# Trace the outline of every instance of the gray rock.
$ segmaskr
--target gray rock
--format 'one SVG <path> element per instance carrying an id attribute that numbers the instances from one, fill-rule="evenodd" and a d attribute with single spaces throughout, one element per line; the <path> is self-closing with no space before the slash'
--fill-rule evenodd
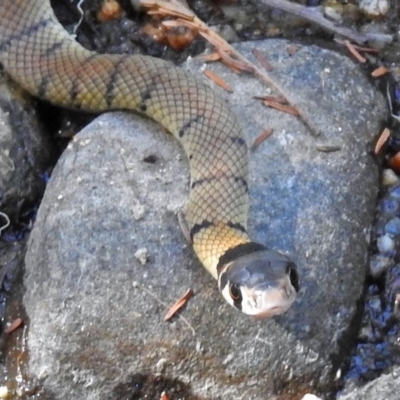
<path id="1" fill-rule="evenodd" d="M 228 307 L 218 292 L 216 283 L 199 264 L 179 229 L 176 214 L 184 205 L 188 192 L 188 172 L 185 157 L 175 141 L 149 120 L 121 113 L 103 115 L 78 134 L 58 162 L 46 191 L 31 238 L 26 263 L 24 304 L 30 319 L 28 343 L 30 351 L 29 372 L 43 380 L 44 388 L 52 393 L 55 399 L 126 399 L 136 394 L 142 398 L 158 398 L 162 389 L 179 399 L 275 399 L 330 391 L 341 357 L 347 356 L 346 342 L 362 290 L 366 270 L 370 225 L 373 219 L 377 190 L 377 169 L 369 153 L 370 144 L 385 114 L 385 102 L 350 59 L 316 47 L 302 47 L 291 57 L 286 50 L 287 41 L 271 40 L 237 46 L 248 56 L 255 45 L 275 67 L 272 73 L 322 132 L 314 136 L 298 118 L 262 106 L 252 96 L 266 94 L 269 90 L 252 77 L 235 75 L 220 65 L 209 65 L 235 89 L 227 98 L 243 122 L 250 143 L 267 128 L 274 128 L 274 134 L 251 154 L 250 207 L 249 231 L 254 239 L 290 254 L 298 264 L 302 288 L 297 302 L 287 314 L 268 320 L 254 320 Z M 190 287 L 196 293 L 179 316 L 170 323 L 163 322 L 165 311 Z M 147 253 L 144 266 L 134 255 L 144 247 Z M 326 153 L 318 150 L 318 146 L 336 146 L 340 151 Z M 193 60 L 187 67 L 200 74 Z"/>
<path id="2" fill-rule="evenodd" d="M 23 91 L 12 84 L 2 75 L 0 75 L 0 211 L 6 214 L 12 219 L 17 216 L 22 205 L 37 201 L 44 191 L 45 183 L 42 174 L 49 161 L 49 145 L 37 121 L 37 117 L 32 103 Z M 0 228 L 5 223 L 0 215 Z"/>
<path id="3" fill-rule="evenodd" d="M 400 367 L 394 369 L 391 373 L 383 375 L 361 388 L 357 388 L 345 395 L 339 397 L 339 400 L 367 400 L 371 399 L 388 400 L 399 400 L 400 374 Z"/>

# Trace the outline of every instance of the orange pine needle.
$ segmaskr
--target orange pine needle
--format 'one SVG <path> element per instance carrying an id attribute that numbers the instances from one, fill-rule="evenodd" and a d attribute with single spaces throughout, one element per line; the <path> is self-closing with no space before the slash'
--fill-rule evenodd
<path id="1" fill-rule="evenodd" d="M 382 66 L 381 66 L 377 68 L 371 73 L 371 76 L 376 78 L 385 75 L 387 72 L 388 74 L 388 69 L 386 67 Z"/>
<path id="2" fill-rule="evenodd" d="M 215 73 L 212 71 L 208 69 L 204 69 L 203 73 L 216 84 L 221 87 L 228 92 L 232 93 L 233 91 L 233 89 L 220 77 Z"/>
<path id="3" fill-rule="evenodd" d="M 367 60 L 358 52 L 353 44 L 351 44 L 349 40 L 345 40 L 344 43 L 352 55 L 361 63 L 365 63 Z"/>
<path id="4" fill-rule="evenodd" d="M 167 313 L 164 318 L 164 322 L 169 320 L 175 315 L 178 310 L 184 306 L 193 294 L 193 293 L 192 289 L 188 289 L 184 295 L 174 303 Z"/>
<path id="5" fill-rule="evenodd" d="M 250 148 L 251 151 L 253 151 L 257 149 L 261 143 L 265 141 L 273 132 L 274 131 L 270 128 L 266 130 L 257 137 L 256 138 Z"/>
<path id="6" fill-rule="evenodd" d="M 353 45 L 356 50 L 361 51 L 367 53 L 379 53 L 379 49 L 367 47 L 357 46 L 359 45 Z"/>
<path id="7" fill-rule="evenodd" d="M 217 61 L 221 59 L 221 56 L 216 52 L 215 52 L 208 54 L 204 55 L 200 55 L 195 57 L 196 59 L 207 62 Z"/>
<path id="8" fill-rule="evenodd" d="M 271 101 L 276 102 L 282 104 L 288 104 L 286 99 L 284 97 L 272 96 L 254 96 L 254 99 L 261 100 Z"/>
<path id="9" fill-rule="evenodd" d="M 166 392 L 162 392 L 160 400 L 171 400 L 171 399 Z"/>
<path id="10" fill-rule="evenodd" d="M 260 63 L 263 68 L 267 71 L 269 71 L 273 70 L 273 67 L 260 51 L 256 49 L 253 49 L 252 52 L 253 54 Z"/>
<path id="11" fill-rule="evenodd" d="M 389 129 L 387 128 L 385 128 L 382 132 L 375 146 L 374 152 L 375 154 L 379 154 L 381 151 L 384 145 L 387 141 L 390 136 L 391 133 Z"/>
<path id="12" fill-rule="evenodd" d="M 217 48 L 217 51 L 225 65 L 226 65 L 230 68 L 235 72 L 239 69 L 239 72 L 247 72 L 251 73 L 255 71 L 254 70 L 252 66 L 243 62 L 236 60 L 229 55 L 226 51 L 220 48 Z"/>
<path id="13" fill-rule="evenodd" d="M 294 107 L 269 100 L 264 100 L 263 104 L 264 103 L 267 106 L 278 110 L 295 116 L 299 116 L 299 113 Z"/>
<path id="14" fill-rule="evenodd" d="M 3 331 L 6 333 L 11 333 L 13 332 L 19 328 L 23 325 L 23 320 L 21 318 L 17 318 Z"/>
<path id="15" fill-rule="evenodd" d="M 365 47 L 354 44 L 353 43 L 353 47 L 358 51 L 364 52 L 367 53 L 379 53 L 379 49 L 374 48 L 370 47 Z M 335 38 L 334 41 L 340 44 L 345 45 L 345 42 L 346 41 Z"/>

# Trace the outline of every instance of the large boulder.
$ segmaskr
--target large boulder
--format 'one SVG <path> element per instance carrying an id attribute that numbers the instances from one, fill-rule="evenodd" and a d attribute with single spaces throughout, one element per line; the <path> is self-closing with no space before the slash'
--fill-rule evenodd
<path id="1" fill-rule="evenodd" d="M 253 47 L 264 53 L 275 69 L 270 73 L 291 96 L 317 128 L 319 134 L 312 133 L 299 118 L 267 108 L 252 98 L 270 92 L 252 76 L 237 75 L 218 64 L 209 66 L 235 89 L 226 96 L 245 127 L 249 145 L 267 128 L 273 128 L 274 134 L 251 153 L 249 230 L 253 239 L 289 254 L 298 264 L 301 287 L 298 300 L 286 314 L 269 320 L 255 320 L 239 313 L 225 304 L 214 281 L 202 267 L 181 232 L 176 215 L 184 207 L 188 192 L 188 167 L 184 154 L 173 138 L 164 134 L 158 125 L 146 119 L 125 113 L 105 114 L 81 131 L 70 144 L 56 166 L 39 211 L 27 253 L 24 302 L 30 321 L 28 344 L 30 352 L 29 372 L 42 380 L 44 388 L 56 399 L 94 399 L 157 398 L 164 389 L 174 398 L 197 399 L 299 399 L 307 392 L 325 393 L 330 391 L 342 360 L 346 356 L 366 272 L 370 225 L 373 220 L 377 192 L 378 172 L 369 150 L 386 111 L 384 99 L 370 84 L 358 67 L 347 58 L 322 48 L 298 46 L 297 52 L 287 52 L 287 41 L 270 40 L 238 45 L 239 50 L 250 58 Z M 163 322 L 165 312 L 190 287 L 196 294 L 172 323 Z M 202 67 L 192 60 L 185 66 L 199 75 Z"/>

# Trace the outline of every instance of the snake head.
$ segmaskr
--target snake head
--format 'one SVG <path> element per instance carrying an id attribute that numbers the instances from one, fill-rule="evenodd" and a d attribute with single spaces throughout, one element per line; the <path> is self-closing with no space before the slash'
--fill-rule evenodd
<path id="1" fill-rule="evenodd" d="M 287 311 L 295 300 L 299 287 L 298 276 L 295 264 L 286 256 L 278 252 L 264 248 L 240 256 L 220 266 L 218 282 L 220 290 L 227 302 L 244 313 L 250 315 L 260 318 L 270 317 Z"/>

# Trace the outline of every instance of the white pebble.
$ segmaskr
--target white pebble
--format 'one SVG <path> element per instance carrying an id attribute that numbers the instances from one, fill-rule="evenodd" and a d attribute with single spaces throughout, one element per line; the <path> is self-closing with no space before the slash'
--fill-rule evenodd
<path id="1" fill-rule="evenodd" d="M 381 254 L 373 254 L 370 259 L 369 267 L 371 276 L 376 278 L 380 276 L 389 268 L 391 260 L 390 258 L 386 257 Z"/>
<path id="2" fill-rule="evenodd" d="M 396 173 L 391 169 L 385 169 L 383 172 L 383 185 L 388 186 L 392 186 L 399 183 L 400 180 Z"/>
<path id="3" fill-rule="evenodd" d="M 163 371 L 165 368 L 167 363 L 167 359 L 163 358 L 162 358 L 157 362 L 156 367 L 156 368 L 159 373 L 163 372 Z"/>
<path id="4" fill-rule="evenodd" d="M 0 398 L 2 399 L 6 399 L 8 396 L 8 388 L 5 386 L 0 386 Z"/>
<path id="5" fill-rule="evenodd" d="M 322 399 L 312 394 L 307 394 L 300 400 L 322 400 Z"/>
<path id="6" fill-rule="evenodd" d="M 369 16 L 376 17 L 385 15 L 388 12 L 389 8 L 389 4 L 388 0 L 361 0 L 360 4 L 359 2 L 359 7 L 362 12 Z"/>
<path id="7" fill-rule="evenodd" d="M 145 265 L 148 259 L 148 250 L 145 248 L 141 248 L 137 250 L 134 255 L 136 259 L 138 259 L 142 265 Z"/>
<path id="8" fill-rule="evenodd" d="M 379 252 L 384 253 L 392 251 L 394 248 L 394 242 L 392 238 L 389 235 L 385 234 L 385 235 L 378 238 L 377 241 L 377 246 L 379 250 Z"/>

